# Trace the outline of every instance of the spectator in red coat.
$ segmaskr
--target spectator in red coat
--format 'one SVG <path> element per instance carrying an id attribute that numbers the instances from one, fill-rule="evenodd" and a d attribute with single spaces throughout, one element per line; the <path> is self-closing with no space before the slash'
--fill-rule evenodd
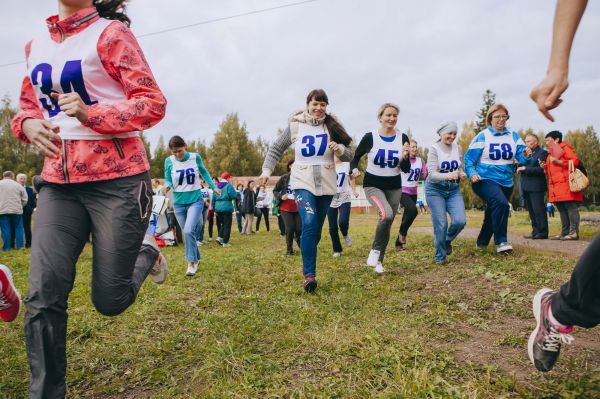
<path id="1" fill-rule="evenodd" d="M 577 204 L 583 201 L 583 192 L 571 192 L 569 182 L 569 161 L 573 161 L 574 167 L 577 168 L 580 162 L 573 148 L 566 142 L 562 140 L 562 133 L 558 131 L 550 131 L 545 137 L 549 152 L 546 162 L 541 163 L 548 177 L 548 188 L 549 202 L 553 203 L 559 211 L 562 228 L 560 234 L 551 238 L 557 240 L 578 240 L 580 217 Z"/>

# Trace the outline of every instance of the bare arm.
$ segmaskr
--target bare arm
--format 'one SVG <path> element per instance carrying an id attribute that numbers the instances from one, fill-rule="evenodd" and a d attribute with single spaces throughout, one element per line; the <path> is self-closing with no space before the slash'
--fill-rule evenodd
<path id="1" fill-rule="evenodd" d="M 570 52 L 575 34 L 587 4 L 587 0 L 557 0 L 557 4 L 554 18 L 553 31 L 551 54 L 546 77 L 533 89 L 530 95 L 533 101 L 537 104 L 538 108 L 547 119 L 554 121 L 553 117 L 548 111 L 555 108 L 563 101 L 559 98 L 568 86 L 568 73 Z"/>

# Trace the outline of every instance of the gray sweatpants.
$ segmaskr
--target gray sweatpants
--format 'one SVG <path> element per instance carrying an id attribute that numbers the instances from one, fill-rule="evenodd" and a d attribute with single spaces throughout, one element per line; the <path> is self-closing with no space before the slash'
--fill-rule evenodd
<path id="1" fill-rule="evenodd" d="M 365 187 L 364 189 L 368 202 L 378 210 L 379 216 L 379 220 L 372 245 L 372 249 L 380 251 L 379 261 L 383 262 L 385 251 L 389 241 L 391 228 L 400 203 L 402 193 L 401 188 L 388 190 L 383 190 L 373 187 Z"/>
<path id="2" fill-rule="evenodd" d="M 91 297 L 94 305 L 99 312 L 105 315 L 118 315 L 132 304 L 143 282 L 151 270 L 158 256 L 158 251 L 153 247 L 142 243 L 151 214 L 152 192 L 149 173 L 111 180 L 74 184 L 58 184 L 42 183 L 39 189 L 39 196 L 31 252 L 30 276 L 28 297 L 24 299 L 27 309 L 24 317 L 27 354 L 31 371 L 30 398 L 64 398 L 66 394 L 65 374 L 66 362 L 67 300 L 74 283 L 77 260 L 91 233 L 92 237 L 93 256 Z"/>

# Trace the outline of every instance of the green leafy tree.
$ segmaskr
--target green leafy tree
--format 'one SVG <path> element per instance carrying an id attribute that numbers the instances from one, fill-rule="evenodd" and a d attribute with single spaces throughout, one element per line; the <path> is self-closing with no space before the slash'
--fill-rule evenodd
<path id="1" fill-rule="evenodd" d="M 479 132 L 487 128 L 486 117 L 488 111 L 491 106 L 495 103 L 495 99 L 496 95 L 491 90 L 487 89 L 483 95 L 483 104 L 481 108 L 476 115 L 478 119 L 476 123 L 476 132 Z"/>
<path id="2" fill-rule="evenodd" d="M 226 116 L 215 135 L 213 143 L 207 150 L 207 162 L 210 166 L 210 171 L 214 174 L 219 174 L 225 170 L 235 176 L 257 176 L 261 173 L 262 158 L 260 154 L 259 147 L 262 143 L 258 145 L 250 139 L 245 124 L 240 125 L 239 119 L 237 113 L 231 113 Z"/>
<path id="3" fill-rule="evenodd" d="M 165 145 L 163 136 L 160 134 L 158 142 L 151 160 L 151 176 L 154 178 L 164 178 L 164 164 L 165 160 L 170 154 L 169 150 Z"/>
<path id="4" fill-rule="evenodd" d="M 1 100 L 0 115 L 0 172 L 10 170 L 16 174 L 21 173 L 27 174 L 30 180 L 33 175 L 40 174 L 43 166 L 44 157 L 38 153 L 33 146 L 24 143 L 15 137 L 12 132 L 11 125 L 11 121 L 17 111 L 11 104 L 10 97 L 6 96 Z"/>
<path id="5" fill-rule="evenodd" d="M 584 165 L 587 171 L 590 180 L 590 184 L 584 192 L 584 201 L 596 203 L 600 192 L 600 179 L 597 178 L 600 176 L 600 139 L 592 126 L 588 126 L 585 130 L 579 129 L 572 131 L 568 131 L 564 138 L 574 149 L 577 155 Z"/>
<path id="6" fill-rule="evenodd" d="M 466 152 L 470 143 L 479 131 L 474 121 L 469 123 L 463 123 L 462 130 L 457 140 L 457 144 L 460 146 L 463 156 Z M 479 208 L 483 206 L 483 203 L 479 197 L 473 192 L 470 180 L 466 179 L 460 183 L 461 191 L 466 209 L 469 209 L 475 207 Z"/>

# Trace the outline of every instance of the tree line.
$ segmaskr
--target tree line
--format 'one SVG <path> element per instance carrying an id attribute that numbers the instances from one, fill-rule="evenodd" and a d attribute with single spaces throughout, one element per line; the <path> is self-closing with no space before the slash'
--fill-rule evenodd
<path id="1" fill-rule="evenodd" d="M 261 137 L 253 140 L 250 136 L 245 123 L 239 121 L 237 113 L 229 113 L 222 121 L 214 135 L 212 142 L 208 143 L 201 139 L 186 139 L 188 151 L 199 153 L 209 171 L 216 176 L 225 171 L 235 176 L 260 176 L 263 161 L 268 149 L 269 143 Z M 21 142 L 14 137 L 11 131 L 10 123 L 17 110 L 12 104 L 9 96 L 4 96 L 0 110 L 0 170 L 11 170 L 17 173 L 25 173 L 30 176 L 40 173 L 44 158 L 32 147 Z M 591 125 L 583 129 L 570 130 L 564 133 L 564 140 L 570 143 L 586 167 L 590 180 L 590 185 L 584 193 L 584 202 L 597 204 L 600 199 L 600 179 L 596 178 L 600 173 L 600 141 L 597 133 Z M 463 123 L 457 142 L 465 153 L 470 142 L 477 133 L 486 127 L 485 117 L 490 106 L 495 103 L 495 94 L 489 90 L 484 93 L 482 107 L 476 114 L 476 120 Z M 143 132 L 142 136 L 150 164 L 151 177 L 164 178 L 164 161 L 169 156 L 168 139 L 161 135 L 153 151 Z M 460 183 L 466 208 L 479 207 L 483 205 L 480 199 L 472 192 L 470 181 Z M 286 172 L 286 164 L 293 156 L 293 149 L 289 148 L 274 170 L 273 175 L 280 175 Z M 544 132 L 529 128 L 517 130 L 522 137 L 529 133 L 535 133 L 540 139 L 540 146 L 545 147 Z M 518 206 L 518 195 L 516 181 L 512 199 L 513 205 Z M 418 154 L 426 160 L 428 149 L 420 146 Z M 366 165 L 366 157 L 363 157 L 359 166 L 362 171 Z M 362 176 L 358 179 L 357 184 L 362 184 Z M 361 139 L 355 137 L 354 146 Z M 283 130 L 279 128 L 277 135 L 282 134 Z M 410 129 L 407 134 L 412 137 Z"/>

